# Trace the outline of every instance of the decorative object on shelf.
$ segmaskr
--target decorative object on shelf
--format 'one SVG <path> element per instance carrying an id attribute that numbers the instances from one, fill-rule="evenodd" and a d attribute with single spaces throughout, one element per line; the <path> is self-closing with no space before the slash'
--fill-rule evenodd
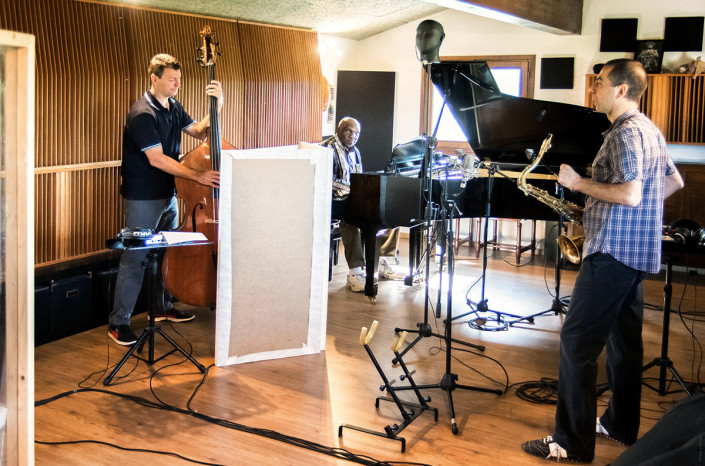
<path id="1" fill-rule="evenodd" d="M 663 56 L 663 40 L 639 40 L 637 43 L 633 58 L 641 62 L 647 72 L 653 74 L 660 73 Z"/>
<path id="2" fill-rule="evenodd" d="M 699 57 L 693 62 L 694 64 L 694 70 L 693 79 L 695 79 L 698 75 L 703 74 L 705 73 L 705 62 L 701 60 L 701 57 Z"/>
<path id="3" fill-rule="evenodd" d="M 606 18 L 601 20 L 600 52 L 630 52 L 634 50 L 637 40 L 637 34 L 638 18 Z"/>
<path id="4" fill-rule="evenodd" d="M 677 71 L 682 74 L 694 74 L 693 78 L 702 73 L 705 72 L 705 62 L 702 61 L 700 56 L 698 58 L 687 63 L 680 65 Z"/>

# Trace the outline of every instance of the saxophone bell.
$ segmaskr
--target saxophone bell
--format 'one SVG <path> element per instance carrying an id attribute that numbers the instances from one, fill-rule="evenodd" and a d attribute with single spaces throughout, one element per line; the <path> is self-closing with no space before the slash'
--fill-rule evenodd
<path id="1" fill-rule="evenodd" d="M 575 264 L 581 264 L 582 249 L 585 238 L 583 235 L 579 236 L 569 237 L 562 233 L 557 239 L 558 246 L 565 257 L 571 262 Z"/>

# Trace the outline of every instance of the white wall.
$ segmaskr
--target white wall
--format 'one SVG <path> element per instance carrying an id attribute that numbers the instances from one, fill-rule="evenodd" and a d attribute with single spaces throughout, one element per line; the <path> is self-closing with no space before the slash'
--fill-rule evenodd
<path id="1" fill-rule="evenodd" d="M 663 37 L 664 18 L 675 16 L 702 16 L 705 12 L 705 0 L 584 0 L 582 35 L 555 35 L 451 10 L 447 10 L 430 17 L 444 25 L 446 37 L 441 49 L 441 55 L 450 56 L 458 55 L 529 54 L 536 55 L 537 63 L 534 98 L 584 105 L 585 75 L 592 72 L 592 65 L 615 58 L 632 57 L 632 53 L 599 53 L 599 46 L 601 18 L 639 18 L 638 39 L 658 39 Z M 397 74 L 393 144 L 407 141 L 419 135 L 421 66 L 415 55 L 415 29 L 421 19 L 357 42 L 320 35 L 322 70 L 329 82 L 335 83 L 337 70 L 393 71 Z M 540 89 L 540 59 L 548 57 L 575 57 L 574 89 L 566 90 Z M 671 52 L 665 54 L 663 66 L 668 69 L 674 69 L 702 54 L 697 52 Z"/>

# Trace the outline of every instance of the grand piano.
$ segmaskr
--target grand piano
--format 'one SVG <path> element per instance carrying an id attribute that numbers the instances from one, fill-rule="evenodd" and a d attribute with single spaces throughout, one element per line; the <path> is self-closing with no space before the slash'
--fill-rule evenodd
<path id="1" fill-rule="evenodd" d="M 527 196 L 516 187 L 516 176 L 531 162 L 526 153 L 537 153 L 548 133 L 553 133 L 552 146 L 541 161 L 546 173 L 557 172 L 561 163 L 568 163 L 581 173 L 586 173 L 602 142 L 602 133 L 610 126 L 606 116 L 588 108 L 567 104 L 516 97 L 501 93 L 486 62 L 482 61 L 432 63 L 430 70 L 430 79 L 444 98 L 447 106 L 463 131 L 476 156 L 491 166 L 493 174 L 490 209 L 492 217 L 550 220 L 557 220 L 558 214 L 536 199 Z M 401 226 L 414 227 L 424 223 L 428 193 L 420 176 L 425 171 L 425 163 L 432 158 L 426 155 L 426 142 L 424 136 L 394 149 L 387 173 L 352 174 L 350 196 L 344 201 L 334 201 L 333 214 L 361 228 L 365 249 L 367 273 L 365 295 L 374 301 L 377 294 L 376 274 L 378 265 L 376 237 L 379 230 Z M 459 212 L 454 217 L 480 217 L 485 215 L 489 183 L 487 176 L 462 181 L 463 173 L 457 169 L 453 172 L 444 171 L 444 181 L 433 180 L 430 189 L 437 204 L 441 204 L 441 199 L 452 199 Z M 555 179 L 529 179 L 531 184 L 552 193 L 555 189 Z M 542 168 L 537 166 L 536 173 L 540 174 Z M 570 198 L 574 203 L 581 200 Z"/>

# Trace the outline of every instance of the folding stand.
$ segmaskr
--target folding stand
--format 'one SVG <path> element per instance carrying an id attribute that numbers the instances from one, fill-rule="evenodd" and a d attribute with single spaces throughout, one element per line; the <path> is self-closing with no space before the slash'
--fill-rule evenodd
<path id="1" fill-rule="evenodd" d="M 672 264 L 673 260 L 672 256 L 669 252 L 666 256 L 666 272 L 664 290 L 663 322 L 662 331 L 662 339 L 661 356 L 655 359 L 643 367 L 642 372 L 644 372 L 652 367 L 656 366 L 660 367 L 658 393 L 662 396 L 673 393 L 677 393 L 679 391 L 666 391 L 666 369 L 670 370 L 673 376 L 681 386 L 688 396 L 692 394 L 689 390 L 668 356 L 668 345 L 671 307 L 670 307 L 672 292 Z M 647 387 L 654 389 L 654 388 L 645 383 Z"/>
<path id="2" fill-rule="evenodd" d="M 143 249 L 147 249 L 147 258 L 143 266 L 149 273 L 149 279 L 147 283 L 149 326 L 145 328 L 142 334 L 123 357 L 110 374 L 104 379 L 103 384 L 107 386 L 110 384 L 115 376 L 128 359 L 132 356 L 145 362 L 150 366 L 176 351 L 178 351 L 192 363 L 196 366 L 201 373 L 205 373 L 206 368 L 195 359 L 170 337 L 162 331 L 160 327 L 155 326 L 155 310 L 153 307 L 154 296 L 153 295 L 154 285 L 158 277 L 158 250 L 166 248 L 166 245 L 159 245 L 153 246 L 126 248 L 132 250 Z M 154 334 L 159 334 L 168 342 L 172 345 L 173 349 L 155 360 L 154 355 Z M 141 353 L 144 345 L 148 341 L 149 344 L 148 349 L 148 358 L 146 359 L 133 354 L 137 349 L 137 353 Z"/>
<path id="3" fill-rule="evenodd" d="M 363 326 L 360 337 L 360 342 L 364 347 L 378 372 L 384 384 L 380 387 L 380 391 L 386 391 L 392 398 L 382 397 L 376 397 L 375 408 L 379 408 L 379 401 L 387 401 L 395 403 L 403 418 L 403 423 L 399 424 L 388 425 L 384 427 L 384 433 L 348 424 L 339 425 L 338 437 L 343 437 L 343 428 L 349 429 L 395 440 L 401 441 L 401 452 L 404 453 L 406 448 L 406 439 L 397 435 L 424 411 L 432 411 L 434 415 L 434 421 L 438 421 L 438 412 L 437 408 L 430 407 L 427 403 L 431 400 L 429 396 L 424 399 L 412 377 L 413 372 L 409 372 L 398 351 L 402 345 L 406 336 L 406 332 L 396 337 L 391 348 L 405 373 L 399 377 L 400 381 L 408 380 L 411 387 L 402 387 L 414 390 L 419 403 L 402 402 L 396 394 L 393 385 L 396 380 L 389 381 L 368 345 L 372 338 L 378 325 L 378 321 L 374 320 L 369 330 Z M 407 411 L 407 407 L 415 408 Z"/>
<path id="4" fill-rule="evenodd" d="M 502 395 L 502 391 L 498 389 L 493 389 L 457 384 L 458 375 L 451 372 L 452 368 L 452 343 L 454 342 L 470 346 L 476 346 L 465 342 L 456 340 L 451 337 L 452 326 L 451 322 L 452 318 L 452 289 L 454 272 L 453 247 L 453 219 L 452 212 L 455 207 L 453 202 L 449 201 L 448 209 L 451 213 L 449 217 L 447 245 L 450 245 L 443 251 L 447 250 L 450 257 L 448 261 L 448 285 L 445 326 L 445 335 L 442 337 L 446 346 L 445 372 L 439 384 L 423 385 L 417 387 L 420 389 L 439 388 L 447 392 L 452 433 L 457 435 L 458 429 L 455 417 L 455 412 L 452 395 L 452 391 L 458 388 Z M 409 389 L 407 387 L 402 387 L 397 390 Z M 485 347 L 481 347 L 483 351 Z M 397 358 L 399 361 L 400 355 Z"/>

